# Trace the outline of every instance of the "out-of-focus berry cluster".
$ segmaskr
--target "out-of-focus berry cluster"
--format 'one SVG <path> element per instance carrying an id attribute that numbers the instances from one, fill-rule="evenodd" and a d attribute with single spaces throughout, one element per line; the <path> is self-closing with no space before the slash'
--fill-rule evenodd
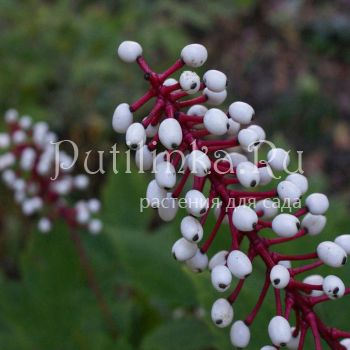
<path id="1" fill-rule="evenodd" d="M 81 200 L 71 206 L 69 198 L 72 192 L 85 190 L 89 185 L 89 179 L 85 174 L 73 175 L 73 163 L 71 157 L 63 151 L 57 152 L 54 144 L 57 140 L 57 135 L 49 129 L 47 123 L 43 122 L 33 123 L 29 116 L 19 117 L 17 110 L 8 110 L 5 115 L 5 121 L 8 131 L 0 133 L 0 170 L 2 181 L 13 193 L 15 201 L 20 205 L 24 216 L 34 216 L 38 221 L 37 225 L 40 232 L 47 233 L 51 230 L 53 222 L 58 218 L 63 219 L 71 228 L 86 228 L 93 234 L 98 234 L 102 228 L 102 222 L 95 216 L 100 210 L 100 203 L 98 199 Z M 56 166 L 60 168 L 57 176 Z"/>
<path id="2" fill-rule="evenodd" d="M 251 338 L 250 327 L 261 308 L 269 289 L 272 288 L 277 312 L 266 327 L 272 345 L 263 346 L 261 350 L 275 349 L 285 345 L 290 349 L 304 349 L 305 338 L 308 331 L 312 331 L 316 350 L 322 349 L 322 339 L 333 349 L 350 349 L 350 333 L 325 325 L 314 308 L 319 303 L 340 298 L 350 293 L 340 278 L 334 275 L 323 276 L 314 274 L 300 280 L 300 274 L 309 272 L 323 265 L 339 268 L 345 264 L 350 250 L 350 235 L 341 235 L 333 241 L 322 242 L 314 252 L 298 254 L 280 254 L 275 246 L 308 236 L 319 235 L 327 223 L 325 214 L 329 206 L 328 198 L 324 194 L 314 193 L 302 198 L 308 189 L 308 179 L 300 173 L 291 173 L 284 179 L 280 178 L 277 188 L 259 191 L 255 187 L 268 185 L 274 177 L 274 172 L 286 171 L 290 161 L 289 152 L 271 145 L 271 150 L 261 159 L 261 145 L 267 143 L 265 131 L 259 126 L 250 124 L 255 112 L 249 104 L 239 101 L 231 103 L 226 113 L 215 107 L 223 103 L 227 96 L 226 88 L 227 80 L 225 73 L 215 70 L 208 70 L 201 79 L 194 71 L 183 71 L 177 81 L 171 76 L 186 65 L 193 68 L 202 66 L 207 59 L 207 49 L 198 43 L 184 47 L 178 60 L 163 73 L 157 73 L 152 70 L 142 55 L 142 47 L 137 42 L 125 41 L 118 48 L 118 55 L 124 62 L 137 62 L 150 86 L 146 94 L 132 104 L 123 103 L 117 106 L 113 118 L 113 129 L 119 133 L 126 133 L 126 144 L 135 152 L 136 165 L 142 170 L 153 170 L 156 178 L 150 182 L 147 189 L 147 199 L 149 206 L 157 209 L 160 217 L 165 221 L 171 221 L 176 215 L 183 197 L 187 214 L 182 220 L 179 230 L 181 238 L 175 242 L 172 251 L 174 258 L 185 263 L 192 271 L 201 272 L 209 268 L 213 287 L 220 293 L 224 293 L 234 287 L 228 294 L 214 302 L 211 312 L 213 323 L 219 327 L 231 326 L 230 336 L 232 344 L 238 348 L 248 347 Z M 253 272 L 253 260 L 260 258 L 266 267 L 265 281 L 256 298 L 256 305 L 250 313 L 233 322 L 234 316 L 234 305 L 246 280 Z M 220 236 L 221 225 L 229 225 L 231 243 L 225 251 L 212 252 L 212 242 Z M 153 98 L 155 101 L 149 113 L 141 116 L 139 121 L 134 120 L 134 113 Z M 212 212 L 216 215 L 216 222 L 213 228 L 206 227 L 208 215 Z M 290 211 L 285 214 L 277 203 L 288 203 Z M 244 242 L 248 240 L 248 249 L 244 249 Z M 259 151 L 259 161 L 253 157 Z M 271 230 L 275 236 L 271 238 Z"/>

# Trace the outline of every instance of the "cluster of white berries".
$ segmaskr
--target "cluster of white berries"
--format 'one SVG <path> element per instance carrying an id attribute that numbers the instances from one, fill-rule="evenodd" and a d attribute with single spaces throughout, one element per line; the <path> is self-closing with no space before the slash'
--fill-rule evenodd
<path id="1" fill-rule="evenodd" d="M 99 219 L 94 217 L 100 209 L 100 204 L 96 198 L 86 202 L 84 211 L 81 204 L 67 212 L 68 205 L 65 199 L 72 191 L 88 189 L 89 179 L 85 174 L 73 175 L 73 160 L 68 154 L 61 150 L 57 156 L 54 144 L 57 140 L 57 135 L 49 129 L 47 123 L 43 122 L 33 123 L 29 116 L 20 116 L 16 110 L 10 109 L 5 114 L 5 120 L 9 131 L 0 133 L 0 169 L 1 177 L 5 186 L 13 191 L 15 201 L 21 206 L 23 214 L 27 216 L 35 215 L 39 216 L 37 228 L 41 233 L 48 233 L 52 227 L 52 221 L 63 213 L 68 216 L 71 224 L 76 223 L 86 226 L 91 233 L 98 234 L 102 228 L 102 224 Z M 56 171 L 56 163 L 59 168 L 59 176 L 54 176 Z"/>
<path id="2" fill-rule="evenodd" d="M 327 276 L 311 275 L 301 282 L 296 279 L 298 273 L 309 271 L 323 264 L 333 267 L 340 267 L 344 265 L 350 252 L 350 235 L 343 235 L 336 238 L 334 242 L 327 241 L 318 245 L 317 252 L 292 256 L 269 251 L 271 246 L 306 236 L 320 235 L 326 224 L 325 214 L 329 206 L 328 198 L 324 194 L 314 193 L 303 198 L 309 188 L 307 177 L 298 173 L 291 173 L 279 182 L 276 188 L 261 192 L 252 191 L 255 187 L 268 185 L 274 178 L 274 172 L 287 172 L 291 159 L 288 151 L 272 146 L 265 160 L 254 161 L 255 152 L 265 143 L 272 145 L 266 138 L 266 133 L 260 126 L 251 124 L 255 111 L 249 104 L 239 101 L 230 104 L 227 113 L 216 107 L 226 99 L 227 76 L 218 70 L 207 70 L 202 79 L 193 71 L 184 71 L 177 80 L 169 76 L 186 65 L 193 68 L 202 66 L 207 58 L 207 50 L 201 44 L 191 44 L 183 48 L 179 60 L 165 72 L 158 74 L 151 70 L 142 55 L 142 48 L 137 42 L 125 41 L 118 47 L 118 55 L 124 62 L 137 62 L 151 86 L 150 90 L 133 104 L 122 103 L 116 107 L 112 122 L 114 130 L 119 133 L 126 133 L 126 146 L 136 151 L 135 158 L 137 166 L 143 170 L 153 170 L 155 177 L 148 185 L 146 196 L 150 206 L 158 210 L 159 216 L 165 221 L 170 221 L 175 217 L 180 206 L 181 195 L 184 191 L 184 207 L 187 212 L 180 225 L 181 237 L 173 244 L 172 253 L 175 259 L 186 264 L 191 271 L 200 272 L 210 269 L 212 286 L 220 293 L 226 293 L 235 281 L 237 286 L 230 295 L 216 300 L 212 306 L 211 315 L 214 324 L 221 328 L 231 325 L 230 337 L 232 344 L 238 348 L 247 348 L 251 337 L 249 327 L 256 315 L 254 311 L 246 319 L 233 322 L 234 316 L 233 304 L 246 278 L 250 276 L 253 270 L 252 260 L 259 255 L 265 263 L 268 272 L 267 287 L 270 283 L 275 288 L 276 298 L 280 297 L 280 290 L 284 290 L 301 317 L 307 308 L 314 318 L 318 316 L 306 301 L 305 297 L 335 299 L 350 292 L 339 277 L 332 275 Z M 267 350 L 286 345 L 290 349 L 302 349 L 303 345 L 300 331 L 289 324 L 289 309 L 284 312 L 276 299 L 277 315 L 270 320 L 267 330 L 273 346 L 265 346 L 260 350 Z M 222 224 L 228 224 L 232 235 L 232 243 L 230 249 L 217 252 L 209 259 L 207 254 Z M 134 120 L 134 113 L 153 97 L 156 101 L 150 113 L 140 122 Z M 215 226 L 207 236 L 204 227 L 215 200 L 220 200 L 214 211 L 217 219 Z M 292 268 L 292 260 L 318 259 L 315 263 L 301 267 Z M 277 237 L 269 239 L 263 237 L 259 232 L 267 228 L 271 229 Z M 242 250 L 241 243 L 244 239 L 250 241 L 247 255 Z M 278 203 L 289 203 L 289 213 L 284 213 Z M 190 175 L 194 178 L 192 188 L 185 190 Z M 262 303 L 267 290 L 264 286 L 261 299 L 257 303 Z M 159 143 L 165 150 L 156 153 Z M 177 176 L 181 169 L 183 174 L 180 181 Z M 333 338 L 334 344 L 339 344 L 338 338 Z M 299 304 L 305 303 L 305 308 L 299 308 Z M 217 158 L 217 151 L 222 151 L 221 155 Z M 316 327 L 311 322 L 308 327 Z M 198 92 L 197 97 L 190 97 Z M 328 330 L 322 329 L 322 334 Z"/>

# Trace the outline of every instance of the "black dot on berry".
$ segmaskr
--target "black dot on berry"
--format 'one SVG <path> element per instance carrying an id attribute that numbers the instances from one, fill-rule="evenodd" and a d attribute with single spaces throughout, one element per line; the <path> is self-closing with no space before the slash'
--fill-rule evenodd
<path id="1" fill-rule="evenodd" d="M 223 323 L 223 320 L 219 319 L 214 322 L 218 325 L 219 325 Z"/>
<path id="2" fill-rule="evenodd" d="M 197 241 L 199 239 L 199 235 L 197 234 L 195 234 L 193 238 L 193 241 Z"/>
<path id="3" fill-rule="evenodd" d="M 257 183 L 256 179 L 255 181 L 254 179 L 250 184 L 251 187 L 255 187 Z"/>
<path id="4" fill-rule="evenodd" d="M 149 80 L 151 75 L 149 74 L 151 73 L 145 73 L 144 75 L 144 79 L 147 80 Z"/>
<path id="5" fill-rule="evenodd" d="M 177 118 L 178 118 L 180 114 L 179 111 L 175 111 L 177 112 L 174 112 L 174 117 Z"/>
<path id="6" fill-rule="evenodd" d="M 228 286 L 227 285 L 222 283 L 220 283 L 219 286 L 219 288 L 224 289 Z"/>
<path id="7" fill-rule="evenodd" d="M 200 212 L 200 214 L 204 214 L 206 211 L 205 207 L 204 210 L 203 208 Z"/>
<path id="8" fill-rule="evenodd" d="M 296 224 L 297 229 L 299 230 L 301 226 L 301 225 L 298 221 Z"/>
<path id="9" fill-rule="evenodd" d="M 254 146 L 258 146 L 260 143 L 260 141 L 256 141 L 254 144 Z"/>
<path id="10" fill-rule="evenodd" d="M 172 149 L 173 148 L 176 148 L 178 145 L 175 143 L 171 144 Z"/>
<path id="11" fill-rule="evenodd" d="M 246 278 L 250 276 L 251 275 L 249 274 L 251 273 L 247 274 L 243 277 Z"/>
<path id="12" fill-rule="evenodd" d="M 197 83 L 192 83 L 190 87 L 190 89 L 195 89 L 197 87 Z"/>
<path id="13" fill-rule="evenodd" d="M 177 260 L 176 254 L 174 252 L 172 255 L 175 260 Z"/>
<path id="14" fill-rule="evenodd" d="M 347 257 L 344 257 L 342 261 L 342 265 L 345 265 L 347 261 Z"/>
<path id="15" fill-rule="evenodd" d="M 132 144 L 130 147 L 131 149 L 136 150 L 137 148 L 137 144 Z"/>
<path id="16" fill-rule="evenodd" d="M 273 282 L 276 286 L 277 285 L 280 283 L 280 279 L 278 278 L 276 280 L 275 278 Z"/>
<path id="17" fill-rule="evenodd" d="M 164 187 L 165 190 L 168 191 L 172 188 L 169 187 Z"/>
<path id="18" fill-rule="evenodd" d="M 286 347 L 286 343 L 281 343 L 280 346 L 284 347 L 285 345 Z"/>
<path id="19" fill-rule="evenodd" d="M 229 130 L 230 126 L 230 124 L 228 122 L 226 125 L 227 130 Z"/>
<path id="20" fill-rule="evenodd" d="M 333 290 L 333 294 L 337 294 L 339 291 L 339 287 L 337 287 Z"/>
<path id="21" fill-rule="evenodd" d="M 255 230 L 257 226 L 257 223 L 253 223 L 252 228 Z"/>

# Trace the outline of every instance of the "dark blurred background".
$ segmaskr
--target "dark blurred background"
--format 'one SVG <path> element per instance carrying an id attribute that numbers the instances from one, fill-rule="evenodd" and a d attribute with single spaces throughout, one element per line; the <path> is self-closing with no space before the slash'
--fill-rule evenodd
<path id="1" fill-rule="evenodd" d="M 334 236 L 336 230 L 345 230 L 349 228 L 348 211 L 350 192 L 350 32 L 350 1 L 254 0 L 184 1 L 154 0 L 91 1 L 67 0 L 48 1 L 30 0 L 0 0 L 0 111 L 13 107 L 37 120 L 47 120 L 60 137 L 76 140 L 82 151 L 92 148 L 109 150 L 114 141 L 123 144 L 123 139 L 112 132 L 111 119 L 115 106 L 121 102 L 131 101 L 142 94 L 146 86 L 136 66 L 123 64 L 116 56 L 117 44 L 126 39 L 139 41 L 150 64 L 161 71 L 177 58 L 182 47 L 189 43 L 200 42 L 208 48 L 209 58 L 201 73 L 210 68 L 221 69 L 230 78 L 228 103 L 238 99 L 252 104 L 257 114 L 256 122 L 264 127 L 273 138 L 280 140 L 295 150 L 303 150 L 305 171 L 315 182 L 315 186 L 331 194 L 335 203 L 328 232 Z M 24 286 L 7 281 L 30 282 L 32 263 L 38 268 L 36 278 L 41 279 L 41 265 L 37 266 L 37 246 L 51 244 L 31 237 L 31 221 L 22 218 L 5 189 L 0 186 L 0 260 L 4 275 L 3 308 L 7 309 L 0 344 L 5 349 L 43 349 L 48 346 L 57 349 L 115 348 L 115 343 L 101 340 L 105 335 L 103 330 L 88 341 L 83 341 L 85 332 L 99 329 L 96 325 L 82 322 L 78 336 L 70 340 L 71 331 L 80 321 L 64 328 L 56 319 L 49 332 L 40 312 L 46 311 L 48 320 L 58 305 L 48 303 L 39 313 L 36 298 L 16 311 L 10 304 L 27 297 Z M 138 274 L 130 280 L 129 265 L 136 262 L 128 263 L 123 273 L 119 263 L 123 264 L 125 252 L 117 250 L 123 245 L 118 238 L 115 250 L 100 238 L 96 241 L 86 238 L 102 281 L 110 290 L 110 303 L 116 305 L 116 292 L 121 300 L 116 315 L 117 323 L 126 322 L 130 327 L 118 324 L 126 335 L 116 348 L 164 349 L 158 338 L 177 339 L 184 327 L 182 323 L 170 326 L 166 324 L 170 310 L 174 310 L 173 300 L 168 300 L 172 280 L 165 271 L 160 275 L 170 283 L 160 299 L 152 297 L 158 282 L 143 294 Z M 146 181 L 137 176 L 137 185 L 126 178 L 111 179 L 106 176 L 93 178 L 92 195 L 104 195 L 107 226 L 125 227 L 136 231 L 150 227 L 145 218 L 139 226 L 134 222 L 139 210 L 117 198 L 124 187 L 133 186 L 135 205 L 145 189 Z M 173 348 L 194 349 L 224 349 L 207 340 L 199 346 L 201 340 L 186 348 L 190 343 L 186 336 L 183 343 Z M 190 307 L 177 314 L 191 316 L 186 322 L 197 322 L 197 303 L 191 299 Z M 76 289 L 72 288 L 62 300 L 62 305 L 79 303 L 80 297 L 72 297 Z M 37 319 L 18 324 L 18 317 L 38 312 Z M 61 345 L 54 335 L 57 330 L 62 335 L 69 334 Z M 44 298 L 48 281 L 43 279 L 39 294 Z M 53 274 L 63 275 L 60 259 Z M 176 301 L 180 306 L 189 295 L 182 295 Z M 195 323 L 193 329 L 203 332 L 204 325 Z M 37 322 L 36 332 L 25 326 Z M 125 248 L 128 252 L 135 244 L 127 241 Z M 28 294 L 39 292 L 29 284 Z M 128 321 L 118 319 L 122 309 Z M 163 264 L 170 264 L 166 251 Z M 14 335 L 22 341 L 12 344 Z M 124 198 L 129 202 L 130 193 L 126 192 Z M 228 336 L 223 330 L 218 337 Z M 63 313 L 61 322 L 69 316 Z M 40 326 L 46 335 L 37 331 Z M 54 246 L 45 249 L 56 251 Z"/>

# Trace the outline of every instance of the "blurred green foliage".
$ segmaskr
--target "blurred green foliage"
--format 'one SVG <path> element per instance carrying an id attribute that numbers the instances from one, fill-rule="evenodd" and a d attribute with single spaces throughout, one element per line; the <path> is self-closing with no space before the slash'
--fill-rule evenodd
<path id="1" fill-rule="evenodd" d="M 162 70 L 174 61 L 183 46 L 189 42 L 200 41 L 208 47 L 209 57 L 208 67 L 215 67 L 226 72 L 230 80 L 229 93 L 232 99 L 247 100 L 257 109 L 257 122 L 270 132 L 283 134 L 289 144 L 307 151 L 304 159 L 313 189 L 325 190 L 334 194 L 323 239 L 348 231 L 350 144 L 349 122 L 350 110 L 348 95 L 350 88 L 350 9 L 347 1 L 258 1 L 254 0 L 184 1 L 157 0 L 113 1 L 73 0 L 41 1 L 0 0 L 0 110 L 14 107 L 38 120 L 46 119 L 62 138 L 73 138 L 83 148 L 106 149 L 119 139 L 111 132 L 110 121 L 115 105 L 124 101 L 131 101 L 143 93 L 145 85 L 136 66 L 122 64 L 115 56 L 116 45 L 127 38 L 140 41 L 152 66 Z M 209 319 L 210 304 L 218 295 L 211 289 L 208 273 L 193 275 L 170 259 L 170 248 L 178 233 L 178 222 L 163 227 L 155 220 L 152 211 L 139 214 L 139 198 L 144 195 L 148 177 L 137 174 L 112 174 L 109 168 L 109 175 L 95 180 L 94 193 L 102 193 L 105 230 L 99 237 L 91 237 L 81 232 L 82 239 L 111 312 L 119 337 L 115 339 L 106 325 L 88 284 L 69 233 L 60 223 L 49 236 L 43 236 L 33 230 L 31 221 L 22 217 L 6 191 L 0 186 L 0 262 L 4 273 L 0 283 L 0 347 L 5 350 L 82 349 L 160 350 L 167 349 L 199 350 L 230 349 L 227 330 L 215 330 Z M 258 264 L 235 308 L 236 319 L 244 317 L 255 303 L 258 288 L 263 284 L 263 268 Z M 254 335 L 250 349 L 256 349 L 267 341 L 266 331 L 267 321 L 274 311 L 270 296 L 252 329 Z M 348 324 L 346 299 L 320 307 L 320 312 L 325 321 L 336 326 Z M 306 238 L 289 246 L 289 252 L 307 252 L 316 245 L 318 238 Z M 349 285 L 349 266 L 338 272 Z M 217 248 L 224 247 L 227 230 L 223 229 L 221 242 L 215 243 Z M 211 217 L 208 230 L 214 224 Z"/>

